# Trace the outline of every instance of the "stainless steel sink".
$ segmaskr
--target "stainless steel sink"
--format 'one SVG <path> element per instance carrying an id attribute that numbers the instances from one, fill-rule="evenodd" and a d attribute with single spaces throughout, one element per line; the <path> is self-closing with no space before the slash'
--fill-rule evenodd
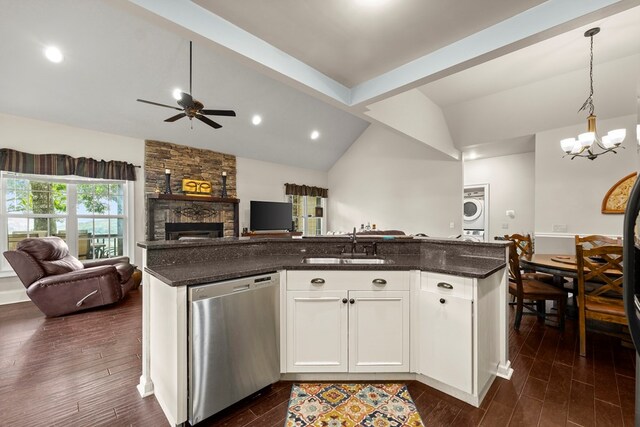
<path id="1" fill-rule="evenodd" d="M 329 257 L 307 257 L 302 259 L 302 263 L 309 264 L 341 264 L 360 265 L 383 264 L 388 264 L 393 262 L 392 260 L 388 260 L 383 258 L 363 258 Z"/>
<path id="2" fill-rule="evenodd" d="M 387 264 L 392 262 L 393 261 L 381 258 L 345 258 L 341 260 L 343 264 Z"/>
<path id="3" fill-rule="evenodd" d="M 303 258 L 302 263 L 311 264 L 340 264 L 342 260 L 341 258 L 329 257 L 305 257 L 307 258 Z"/>

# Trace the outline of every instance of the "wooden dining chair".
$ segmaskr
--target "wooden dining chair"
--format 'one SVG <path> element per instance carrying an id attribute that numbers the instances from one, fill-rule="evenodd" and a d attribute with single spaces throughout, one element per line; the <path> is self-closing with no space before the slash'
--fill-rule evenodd
<path id="1" fill-rule="evenodd" d="M 586 356 L 586 319 L 592 319 L 624 325 L 628 325 L 623 303 L 623 247 L 618 245 L 609 245 L 590 248 L 585 248 L 583 244 L 577 244 L 576 251 L 578 282 L 579 334 L 580 346 L 580 356 Z M 587 287 L 588 281 L 591 286 Z"/>
<path id="2" fill-rule="evenodd" d="M 517 254 L 520 259 L 530 257 L 534 254 L 534 250 L 533 241 L 530 234 L 523 235 L 515 233 L 517 234 L 504 235 L 504 240 L 509 240 L 515 243 Z M 523 278 L 539 280 L 550 284 L 554 284 L 554 278 L 551 274 L 533 272 L 531 271 L 524 271 Z"/>
<path id="3" fill-rule="evenodd" d="M 515 243 L 518 256 L 521 258 L 524 256 L 529 256 L 533 255 L 534 251 L 533 246 L 533 242 L 530 234 L 523 235 L 516 233 L 511 235 L 505 234 L 504 239 L 513 241 Z"/>
<path id="4" fill-rule="evenodd" d="M 530 310 L 543 320 L 547 315 L 545 305 L 546 300 L 557 301 L 557 312 L 552 315 L 558 317 L 558 325 L 560 329 L 564 329 L 564 322 L 566 303 L 566 294 L 564 290 L 555 286 L 533 278 L 527 278 L 521 273 L 519 264 L 520 258 L 514 241 L 509 245 L 509 293 L 515 297 L 516 301 L 516 314 L 514 324 L 514 329 L 519 330 L 524 308 Z"/>
<path id="5" fill-rule="evenodd" d="M 621 238 L 612 238 L 607 236 L 599 235 L 589 235 L 583 236 L 575 235 L 575 245 L 583 244 L 583 248 L 588 249 L 601 246 L 622 246 L 622 242 Z"/>

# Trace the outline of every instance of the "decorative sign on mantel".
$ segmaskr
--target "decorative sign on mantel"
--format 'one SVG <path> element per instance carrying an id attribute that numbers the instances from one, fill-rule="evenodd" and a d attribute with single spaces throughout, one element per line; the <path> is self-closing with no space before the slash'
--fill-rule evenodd
<path id="1" fill-rule="evenodd" d="M 191 179 L 189 178 L 183 178 L 182 181 L 182 190 L 185 194 L 189 195 L 198 196 L 210 196 L 212 192 L 212 187 L 209 181 Z"/>
<path id="2" fill-rule="evenodd" d="M 624 214 L 629 196 L 637 177 L 637 172 L 633 172 L 620 180 L 610 188 L 603 199 L 601 212 L 604 214 Z"/>

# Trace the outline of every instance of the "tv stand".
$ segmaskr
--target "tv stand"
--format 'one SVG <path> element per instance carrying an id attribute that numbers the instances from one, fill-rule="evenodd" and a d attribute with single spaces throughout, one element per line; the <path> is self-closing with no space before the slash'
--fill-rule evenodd
<path id="1" fill-rule="evenodd" d="M 250 232 L 242 233 L 241 237 L 258 238 L 290 238 L 296 236 L 302 236 L 303 232 L 291 232 L 281 231 L 283 232 L 275 231 L 266 231 L 264 232 Z"/>

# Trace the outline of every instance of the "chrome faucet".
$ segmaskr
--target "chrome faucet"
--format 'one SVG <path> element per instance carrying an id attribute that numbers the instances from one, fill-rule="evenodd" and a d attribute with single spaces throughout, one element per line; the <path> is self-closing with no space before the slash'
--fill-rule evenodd
<path id="1" fill-rule="evenodd" d="M 350 236 L 351 246 L 351 253 L 353 256 L 356 252 L 356 246 L 357 242 L 356 235 L 356 226 L 355 228 L 354 226 L 352 235 Z"/>

